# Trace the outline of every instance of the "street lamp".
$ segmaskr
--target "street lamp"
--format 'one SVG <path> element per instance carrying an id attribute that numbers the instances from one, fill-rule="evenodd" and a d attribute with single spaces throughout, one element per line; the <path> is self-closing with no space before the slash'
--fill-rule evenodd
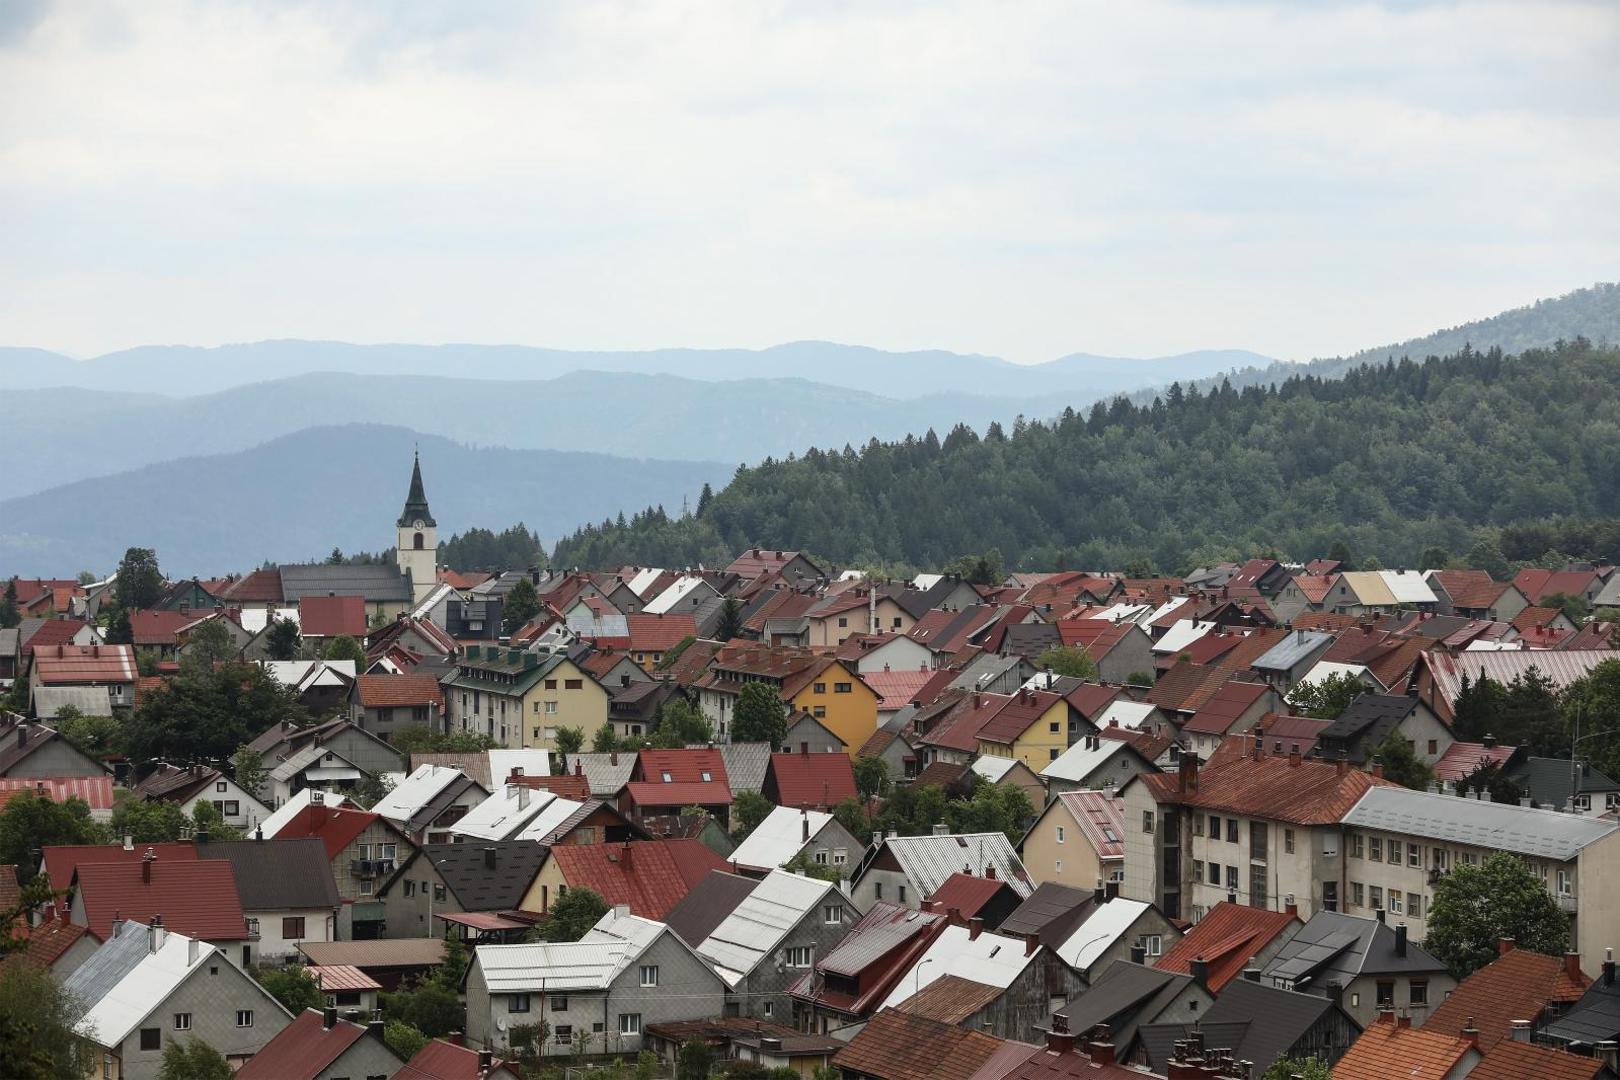
<path id="1" fill-rule="evenodd" d="M 915 1013 L 917 1008 L 916 1003 L 916 998 L 920 991 L 920 976 L 921 968 L 929 963 L 934 962 L 934 958 L 930 957 L 924 959 L 917 964 L 914 970 L 914 993 L 912 1001 L 913 1005 L 912 1012 Z"/>
<path id="2" fill-rule="evenodd" d="M 1081 955 L 1086 947 L 1099 941 L 1105 940 L 1111 936 L 1110 934 L 1102 934 L 1093 937 L 1087 940 L 1077 947 L 1075 959 L 1073 966 L 1076 970 L 1080 970 L 1080 961 Z"/>

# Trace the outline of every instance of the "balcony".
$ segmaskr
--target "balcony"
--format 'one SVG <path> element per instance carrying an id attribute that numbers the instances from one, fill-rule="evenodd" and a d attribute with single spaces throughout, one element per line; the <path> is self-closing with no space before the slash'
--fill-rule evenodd
<path id="1" fill-rule="evenodd" d="M 388 876 L 395 870 L 395 860 L 350 860 L 350 872 L 354 876 L 361 879 L 371 879 Z"/>
<path id="2" fill-rule="evenodd" d="M 1573 895 L 1569 894 L 1559 894 L 1554 897 L 1560 911 L 1569 914 L 1575 914 L 1578 910 L 1577 898 Z"/>

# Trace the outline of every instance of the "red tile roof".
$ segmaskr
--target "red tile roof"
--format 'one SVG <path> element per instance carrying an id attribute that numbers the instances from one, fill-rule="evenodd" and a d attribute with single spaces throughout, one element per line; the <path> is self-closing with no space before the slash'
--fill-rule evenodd
<path id="1" fill-rule="evenodd" d="M 1606 1067 L 1602 1060 L 1533 1044 L 1513 1042 L 1501 1042 L 1488 1052 L 1485 1058 L 1469 1075 L 1469 1080 L 1590 1080 L 1605 1073 Z"/>
<path id="2" fill-rule="evenodd" d="M 1146 700 L 1164 709 L 1179 712 L 1194 712 L 1208 702 L 1235 673 L 1223 666 L 1203 665 L 1179 660 L 1160 676 L 1148 693 Z"/>
<path id="3" fill-rule="evenodd" d="M 134 645 L 148 647 L 174 645 L 178 631 L 212 614 L 215 609 L 198 610 L 182 609 L 178 610 L 139 610 L 129 613 Z"/>
<path id="4" fill-rule="evenodd" d="M 1146 782 L 1158 801 L 1305 825 L 1338 823 L 1371 786 L 1395 786 L 1392 781 L 1354 769 L 1339 770 L 1342 763 L 1298 760 L 1293 758 L 1236 756 L 1221 760 L 1215 758 L 1197 770 L 1195 790 L 1188 792 L 1179 791 L 1179 773 L 1143 774 L 1130 782 Z"/>
<path id="5" fill-rule="evenodd" d="M 1389 1080 L 1395 1076 L 1406 1080 L 1443 1080 L 1472 1048 L 1472 1044 L 1457 1034 L 1439 1030 L 1430 1024 L 1421 1029 L 1409 1027 L 1404 1019 L 1398 1024 L 1392 1014 L 1386 1013 L 1376 1022 L 1370 1025 L 1334 1066 L 1332 1072 L 1334 1080 Z"/>
<path id="6" fill-rule="evenodd" d="M 1176 654 L 1176 659 L 1202 665 L 1211 664 L 1236 647 L 1243 639 L 1243 635 L 1233 632 L 1214 631 L 1207 633 L 1183 646 Z"/>
<path id="7" fill-rule="evenodd" d="M 1293 621 L 1291 625 L 1292 629 L 1318 630 L 1330 632 L 1339 632 L 1356 626 L 1358 622 L 1357 616 L 1326 612 L 1301 612 Z"/>
<path id="8" fill-rule="evenodd" d="M 771 549 L 751 548 L 738 556 L 725 569 L 725 573 L 736 574 L 744 578 L 753 578 L 768 572 L 778 570 L 798 556 L 800 552 Z"/>
<path id="9" fill-rule="evenodd" d="M 437 678 L 430 675 L 359 675 L 356 680 L 356 687 L 361 705 L 368 708 L 393 707 L 435 706 L 442 711 L 445 705 L 442 689 Z"/>
<path id="10" fill-rule="evenodd" d="M 261 569 L 247 574 L 226 587 L 221 596 L 235 603 L 281 604 L 285 598 L 279 569 Z"/>
<path id="11" fill-rule="evenodd" d="M 1577 1001 L 1591 982 L 1580 970 L 1577 956 L 1572 964 L 1565 959 L 1522 949 L 1512 949 L 1470 975 L 1437 1007 L 1425 1026 L 1444 1031 L 1461 1031 L 1471 1016 L 1480 1034 L 1480 1048 L 1488 1055 L 1493 1047 L 1511 1036 L 1513 1020 L 1538 1021 L 1546 1009 Z"/>
<path id="12" fill-rule="evenodd" d="M 624 790 L 630 805 L 643 809 L 693 806 L 712 807 L 731 804 L 732 794 L 729 785 L 723 781 L 703 782 L 687 782 L 631 781 L 626 784 Z"/>
<path id="13" fill-rule="evenodd" d="M 92 810 L 110 810 L 113 805 L 112 777 L 106 775 L 87 777 L 0 777 L 0 799 L 10 794 L 25 791 L 43 792 L 54 802 L 61 803 L 70 798 L 79 798 L 88 804 Z"/>
<path id="14" fill-rule="evenodd" d="M 1430 578 L 1439 584 L 1456 609 L 1487 609 L 1496 603 L 1510 584 L 1495 581 L 1485 570 L 1441 570 L 1433 573 Z"/>
<path id="15" fill-rule="evenodd" d="M 1081 790 L 1059 793 L 1057 798 L 1069 812 L 1100 858 L 1105 859 L 1122 859 L 1124 855 L 1124 804 L 1122 798 L 1112 792 Z"/>
<path id="16" fill-rule="evenodd" d="M 1515 576 L 1513 583 L 1532 604 L 1539 604 L 1544 598 L 1556 595 L 1583 596 L 1592 585 L 1596 575 L 1591 571 L 1554 571 L 1527 567 Z"/>
<path id="17" fill-rule="evenodd" d="M 374 822 L 382 820 L 379 815 L 347 807 L 336 808 L 323 805 L 309 805 L 300 810 L 275 836 L 279 839 L 294 839 L 306 837 L 317 837 L 322 840 L 329 859 L 334 858 L 356 839 Z"/>
<path id="18" fill-rule="evenodd" d="M 311 965 L 306 969 L 323 991 L 360 991 L 381 989 L 381 985 L 354 965 L 335 964 L 333 965 Z"/>
<path id="19" fill-rule="evenodd" d="M 145 862 L 83 863 L 78 868 L 75 879 L 79 903 L 83 904 L 86 922 L 92 933 L 104 941 L 110 937 L 114 916 L 145 923 L 160 914 L 167 929 L 206 941 L 237 941 L 249 937 L 232 866 L 227 860 L 166 860 L 159 856 L 151 861 L 148 881 Z"/>
<path id="20" fill-rule="evenodd" d="M 666 839 L 621 843 L 553 846 L 551 856 L 570 888 L 588 887 L 602 896 L 609 905 L 629 904 L 632 914 L 659 921 L 712 870 L 730 871 L 729 863 L 695 839 Z"/>
<path id="21" fill-rule="evenodd" d="M 636 779 L 654 783 L 728 783 L 723 756 L 718 749 L 691 748 L 687 749 L 647 749 L 640 751 L 633 775 Z"/>
<path id="22" fill-rule="evenodd" d="M 1200 921 L 1154 965 L 1160 969 L 1185 974 L 1190 973 L 1192 961 L 1201 957 L 1207 964 L 1207 983 L 1211 992 L 1217 994 L 1234 978 L 1238 977 L 1251 960 L 1292 925 L 1302 925 L 1296 915 L 1286 912 L 1275 912 L 1223 901 L 1211 908 Z"/>
<path id="23" fill-rule="evenodd" d="M 1495 745 L 1487 748 L 1483 743 L 1457 742 L 1450 745 L 1432 767 L 1436 779 L 1458 781 L 1463 779 L 1487 764 L 1505 764 L 1516 751 L 1517 747 Z"/>
<path id="24" fill-rule="evenodd" d="M 859 1034 L 834 1056 L 833 1064 L 845 1071 L 888 1080 L 968 1080 L 1000 1047 L 1002 1041 L 982 1032 L 972 1031 L 888 1007 L 872 1017 Z"/>
<path id="25" fill-rule="evenodd" d="M 51 648 L 57 645 L 69 644 L 75 635 L 87 625 L 84 620 L 69 618 L 67 619 L 51 619 L 40 625 L 28 639 L 26 644 L 30 650 L 37 648 Z"/>
<path id="26" fill-rule="evenodd" d="M 1062 695 L 1046 691 L 1021 690 L 1007 698 L 1002 706 L 991 719 L 979 728 L 976 739 L 1006 745 L 1012 744 L 1055 705 L 1063 701 Z M 1062 711 L 1064 718 L 1060 723 L 1066 728 L 1067 708 Z M 1066 729 L 1062 734 L 1066 737 Z"/>
<path id="27" fill-rule="evenodd" d="M 1099 619 L 1060 620 L 1056 625 L 1063 646 L 1080 648 L 1088 652 L 1093 658 L 1099 660 L 1133 632 L 1140 629 L 1130 622 L 1115 623 Z"/>
<path id="28" fill-rule="evenodd" d="M 307 1008 L 236 1071 L 237 1080 L 315 1080 L 347 1050 L 367 1034 L 367 1027 L 340 1019 L 331 1029 L 324 1026 L 323 1013 L 318 1009 Z"/>
<path id="29" fill-rule="evenodd" d="M 520 785 L 531 789 L 548 791 L 562 798 L 583 802 L 590 799 L 590 790 L 588 778 L 582 774 L 570 774 L 561 776 L 550 776 L 528 775 L 508 777 L 502 782 Z"/>
<path id="30" fill-rule="evenodd" d="M 795 808 L 815 808 L 830 809 L 845 799 L 858 797 L 851 759 L 846 753 L 772 753 L 764 783 L 766 792 L 774 792 L 778 805 Z"/>
<path id="31" fill-rule="evenodd" d="M 120 844 L 77 845 L 54 845 L 44 847 L 42 853 L 45 872 L 53 890 L 61 891 L 69 887 L 76 871 L 81 865 L 93 863 L 124 862 L 137 865 L 148 849 L 153 849 L 159 858 L 172 862 L 198 859 L 195 849 L 191 843 L 167 842 L 135 845 L 127 850 Z"/>
<path id="32" fill-rule="evenodd" d="M 357 595 L 343 596 L 308 596 L 301 598 L 298 604 L 300 631 L 303 636 L 325 638 L 346 635 L 361 639 L 365 638 L 368 628 L 364 597 Z"/>
<path id="33" fill-rule="evenodd" d="M 927 900 L 932 904 L 931 911 L 948 913 L 954 910 L 964 918 L 971 918 L 977 915 L 989 901 L 1004 889 L 1011 888 L 1004 879 L 980 877 L 956 871 L 949 876 Z"/>
<path id="34" fill-rule="evenodd" d="M 663 652 L 672 648 L 687 637 L 696 637 L 697 629 L 694 616 L 688 613 L 646 614 L 638 613 L 625 616 L 629 631 L 629 648 L 634 651 Z"/>
<path id="35" fill-rule="evenodd" d="M 900 708 L 917 699 L 919 692 L 936 679 L 938 672 L 927 668 L 911 669 L 894 671 L 887 668 L 880 671 L 870 671 L 862 674 L 862 678 L 880 698 L 881 707 L 890 710 Z"/>
<path id="36" fill-rule="evenodd" d="M 134 682 L 137 672 L 132 646 L 127 645 L 58 645 L 33 649 L 35 677 L 44 685 L 80 685 Z"/>
<path id="37" fill-rule="evenodd" d="M 484 1074 L 480 1071 L 478 1051 L 439 1040 L 433 1040 L 425 1045 L 391 1080 L 485 1080 Z M 499 1071 L 505 1064 L 498 1056 L 493 1061 L 492 1071 Z"/>
<path id="38" fill-rule="evenodd" d="M 28 944 L 26 949 L 15 955 L 20 962 L 41 969 L 47 969 L 64 955 L 85 935 L 90 932 L 87 927 L 68 921 L 64 910 L 60 917 L 52 918 L 27 932 Z M 9 903 L 0 903 L 0 909 L 17 903 L 14 896 Z"/>
<path id="39" fill-rule="evenodd" d="M 1210 734 L 1225 734 L 1239 717 L 1271 690 L 1265 683 L 1253 683 L 1234 679 L 1222 685 L 1188 721 L 1183 728 L 1183 732 Z"/>

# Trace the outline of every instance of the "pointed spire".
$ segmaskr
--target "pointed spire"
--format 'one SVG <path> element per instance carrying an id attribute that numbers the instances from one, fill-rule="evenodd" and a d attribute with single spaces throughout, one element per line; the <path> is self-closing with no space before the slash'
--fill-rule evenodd
<path id="1" fill-rule="evenodd" d="M 419 451 L 413 455 L 413 469 L 409 490 L 402 513 L 397 522 L 399 528 L 413 527 L 418 520 L 425 526 L 437 525 L 430 513 L 420 469 Z"/>

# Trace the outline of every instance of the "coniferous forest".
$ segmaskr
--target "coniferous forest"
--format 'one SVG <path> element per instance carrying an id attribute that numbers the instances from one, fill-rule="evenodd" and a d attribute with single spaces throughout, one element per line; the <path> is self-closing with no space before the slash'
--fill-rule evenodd
<path id="1" fill-rule="evenodd" d="M 1579 339 L 1513 356 L 1495 350 L 1361 366 L 1334 380 L 1302 375 L 1262 387 L 1169 390 L 1146 405 L 1119 399 L 1047 421 L 1024 420 L 978 433 L 964 426 L 894 442 L 821 450 L 746 467 L 695 514 L 677 519 L 660 508 L 581 530 L 557 544 L 555 565 L 722 565 L 739 550 L 757 545 L 803 550 L 840 564 L 890 570 L 938 567 L 965 554 L 996 550 L 1009 569 L 1130 566 L 1173 572 L 1221 559 L 1266 552 L 1306 559 L 1343 544 L 1363 562 L 1412 566 L 1435 548 L 1460 556 L 1478 544 L 1529 560 L 1547 552 L 1620 561 L 1620 455 L 1620 350 Z"/>

